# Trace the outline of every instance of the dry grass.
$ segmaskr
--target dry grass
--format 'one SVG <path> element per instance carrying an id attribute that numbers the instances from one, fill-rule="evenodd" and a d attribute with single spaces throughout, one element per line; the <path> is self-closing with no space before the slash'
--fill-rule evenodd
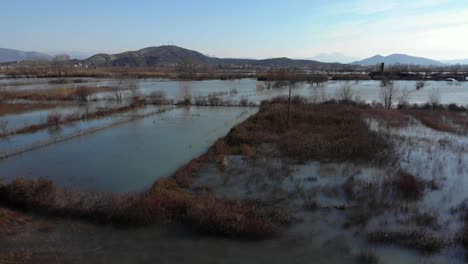
<path id="1" fill-rule="evenodd" d="M 0 103 L 0 116 L 11 114 L 17 114 L 34 111 L 48 109 L 53 108 L 57 105 L 38 103 L 37 104 L 31 103 Z"/>
<path id="2" fill-rule="evenodd" d="M 390 231 L 389 232 L 381 231 L 371 232 L 367 234 L 367 238 L 369 242 L 377 243 L 392 244 L 404 247 L 413 248 L 425 252 L 430 253 L 434 253 L 439 251 L 446 246 L 448 242 L 435 236 L 432 234 L 423 230 L 417 229 L 412 230 Z"/>
<path id="3" fill-rule="evenodd" d="M 378 257 L 374 252 L 370 251 L 363 251 L 356 255 L 356 262 L 360 264 L 378 264 L 380 261 Z"/>
<path id="4" fill-rule="evenodd" d="M 455 133 L 456 129 L 444 120 L 445 115 L 447 114 L 444 112 L 435 112 L 419 110 L 412 110 L 406 112 L 426 126 L 439 131 Z"/>
<path id="5" fill-rule="evenodd" d="M 95 87 L 82 86 L 75 88 L 72 87 L 54 88 L 43 90 L 0 90 L 0 101 L 7 100 L 21 100 L 44 101 L 82 101 L 83 98 L 95 93 L 112 91 L 112 87 Z"/>
<path id="6" fill-rule="evenodd" d="M 363 111 L 363 117 L 385 121 L 388 126 L 399 128 L 409 125 L 412 118 L 420 122 L 424 125 L 438 131 L 460 134 L 468 134 L 468 116 L 465 109 L 450 105 L 439 110 L 433 111 L 424 107 L 425 106 L 419 107 L 414 106 L 409 109 L 382 109 L 376 108 Z"/>
<path id="7" fill-rule="evenodd" d="M 146 225 L 156 223 L 181 223 L 203 232 L 218 235 L 260 238 L 272 235 L 277 231 L 274 224 L 266 217 L 259 214 L 255 205 L 244 203 L 240 201 L 228 201 L 208 196 L 199 196 L 182 190 L 173 178 L 158 181 L 151 190 L 139 195 L 118 195 L 75 192 L 58 188 L 50 181 L 44 180 L 28 180 L 19 178 L 9 184 L 0 185 L 0 200 L 4 205 L 29 211 L 35 211 L 49 216 L 72 217 L 87 219 L 100 224 L 113 224 L 123 226 Z"/>
<path id="8" fill-rule="evenodd" d="M 400 128 L 407 126 L 411 120 L 409 116 L 402 111 L 394 109 L 385 109 L 381 108 L 383 109 L 369 109 L 365 111 L 363 111 L 363 117 L 375 119 L 385 121 L 388 126 Z"/>
<path id="9" fill-rule="evenodd" d="M 4 208 L 0 208 L 0 235 L 10 234 L 14 233 L 17 228 L 18 227 L 25 224 L 30 221 L 30 218 L 25 216 L 21 214 Z"/>
<path id="10" fill-rule="evenodd" d="M 33 259 L 33 255 L 31 252 L 23 250 L 17 250 L 15 251 L 11 251 L 4 253 L 0 253 L 0 264 L 23 264 L 34 263 Z"/>
<path id="11" fill-rule="evenodd" d="M 329 161 L 374 161 L 378 162 L 386 160 L 391 156 L 391 145 L 380 136 L 370 131 L 362 119 L 361 110 L 355 106 L 340 104 L 324 104 L 320 105 L 306 104 L 301 101 L 297 104 L 292 104 L 289 125 L 289 129 L 287 123 L 287 103 L 279 100 L 267 103 L 263 103 L 258 114 L 232 129 L 225 140 L 229 147 L 248 145 L 254 147 L 264 144 L 276 144 L 283 157 L 292 158 L 300 162 L 305 162 L 310 160 Z"/>

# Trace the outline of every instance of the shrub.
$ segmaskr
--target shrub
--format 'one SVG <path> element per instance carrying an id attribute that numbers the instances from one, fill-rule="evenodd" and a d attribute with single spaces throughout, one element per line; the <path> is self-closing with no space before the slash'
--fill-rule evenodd
<path id="1" fill-rule="evenodd" d="M 356 259 L 357 263 L 362 264 L 378 264 L 380 261 L 378 257 L 374 252 L 370 251 L 362 251 L 364 252 L 360 252 L 356 257 Z"/>
<path id="2" fill-rule="evenodd" d="M 92 94 L 92 91 L 88 88 L 90 87 L 83 86 L 79 86 L 81 87 L 76 88 L 75 95 L 77 101 L 83 102 L 87 102 L 88 100 L 88 96 Z"/>
<path id="3" fill-rule="evenodd" d="M 417 177 L 402 170 L 400 170 L 397 175 L 393 181 L 394 190 L 399 197 L 406 200 L 418 200 L 422 198 L 424 194 L 425 186 L 425 182 Z"/>
<path id="4" fill-rule="evenodd" d="M 62 114 L 57 112 L 53 112 L 55 113 L 49 113 L 47 116 L 47 122 L 46 120 L 47 125 L 52 126 L 58 127 L 60 125 L 62 118 Z"/>
<path id="5" fill-rule="evenodd" d="M 371 232 L 367 234 L 367 238 L 369 242 L 380 243 L 393 244 L 405 247 L 413 248 L 419 250 L 429 253 L 434 253 L 439 251 L 447 245 L 447 241 L 439 238 L 423 230 L 417 229 L 411 229 L 413 230 L 390 231 L 387 232 L 383 231 L 379 231 Z"/>
<path id="6" fill-rule="evenodd" d="M 187 96 L 185 97 L 176 104 L 181 105 L 187 106 L 191 105 L 191 96 Z"/>
<path id="7" fill-rule="evenodd" d="M 160 91 L 153 91 L 149 96 L 149 100 L 151 104 L 159 105 L 166 104 L 167 102 L 166 96 L 164 92 Z"/>
<path id="8" fill-rule="evenodd" d="M 222 105 L 222 99 L 218 97 L 215 95 L 209 95 L 208 97 L 208 101 L 209 105 L 214 106 L 218 106 Z"/>

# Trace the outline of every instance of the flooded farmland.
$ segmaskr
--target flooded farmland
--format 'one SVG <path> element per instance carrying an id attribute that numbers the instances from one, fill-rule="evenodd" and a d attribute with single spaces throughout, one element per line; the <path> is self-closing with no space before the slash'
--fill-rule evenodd
<path id="1" fill-rule="evenodd" d="M 467 136 L 463 113 L 455 119 L 443 116 L 444 126 L 438 127 L 409 111 L 402 114 L 408 123 L 400 126 L 389 125 L 394 117 L 387 119 L 372 115 L 361 120 L 356 120 L 361 110 L 350 108 L 352 115 L 346 117 L 357 123 L 356 134 L 368 130 L 387 139 L 395 146 L 391 164 L 386 164 L 349 160 L 297 160 L 281 153 L 311 148 L 308 157 L 337 143 L 338 149 L 322 155 L 348 155 L 347 148 L 352 142 L 331 141 L 329 145 L 307 140 L 319 138 L 327 142 L 328 135 L 340 130 L 349 131 L 340 124 L 349 120 L 326 116 L 338 127 L 324 133 L 322 128 L 309 127 L 298 134 L 284 132 L 284 126 L 268 127 L 269 123 L 283 120 L 285 111 L 266 117 L 265 126 L 271 134 L 286 133 L 270 139 L 256 122 L 261 101 L 287 95 L 288 87 L 267 89 L 264 83 L 252 79 L 195 81 L 173 81 L 158 79 L 138 80 L 138 94 L 142 97 L 157 93 L 172 103 L 161 105 L 141 105 L 111 114 L 88 119 L 89 113 L 112 110 L 134 104 L 131 91 L 125 89 L 123 102 L 116 102 L 109 91 L 93 94 L 88 102 L 51 103 L 55 107 L 0 116 L 13 131 L 32 125 L 43 124 L 52 114 L 87 116 L 28 132 L 12 133 L 0 139 L 0 153 L 15 153 L 0 160 L 0 174 L 5 185 L 19 178 L 51 180 L 59 188 L 124 195 L 151 192 L 155 182 L 178 175 L 181 168 L 214 149 L 224 154 L 207 162 L 197 162 L 190 183 L 181 189 L 189 194 L 231 201 L 255 203 L 256 208 L 267 207 L 279 211 L 278 215 L 260 215 L 273 222 L 287 214 L 275 234 L 260 241 L 247 241 L 201 234 L 187 225 L 152 225 L 134 228 L 94 225 L 78 219 L 44 218 L 40 213 L 19 224 L 14 233 L 0 239 L 1 252 L 30 252 L 39 263 L 47 263 L 53 259 L 69 262 L 103 263 L 110 262 L 132 263 L 158 259 L 163 262 L 194 263 L 193 258 L 200 262 L 265 263 L 304 262 L 310 260 L 320 263 L 464 263 L 464 250 L 458 241 L 464 225 L 462 212 L 468 198 L 463 191 L 468 184 L 465 179 L 468 174 Z M 425 104 L 434 88 L 439 92 L 441 103 L 464 105 L 468 102 L 468 82 L 426 82 L 423 89 L 416 89 L 416 81 L 395 81 L 394 86 L 410 91 L 408 103 Z M 335 97 L 344 82 L 330 81 L 323 85 L 297 84 L 292 90 L 293 94 L 318 103 Z M 379 101 L 380 81 L 361 81 L 350 83 L 357 99 L 367 102 Z M 0 89 L 12 90 L 55 89 L 61 84 L 50 84 L 48 80 L 20 80 L 4 80 Z M 222 98 L 229 106 L 201 106 L 179 104 L 178 100 L 211 96 Z M 408 178 L 418 194 L 399 193 L 394 186 L 401 184 L 398 177 Z M 85 84 L 106 87 L 119 84 L 113 79 L 87 79 Z M 245 130 L 231 130 L 244 122 L 258 125 Z M 301 106 L 292 105 L 292 121 L 302 114 L 293 112 Z M 241 99 L 247 99 L 250 104 L 238 105 Z M 355 145 L 357 153 L 368 150 Z M 218 143 L 220 138 L 225 138 L 227 146 Z M 371 157 L 383 154 L 382 150 L 372 153 Z"/>

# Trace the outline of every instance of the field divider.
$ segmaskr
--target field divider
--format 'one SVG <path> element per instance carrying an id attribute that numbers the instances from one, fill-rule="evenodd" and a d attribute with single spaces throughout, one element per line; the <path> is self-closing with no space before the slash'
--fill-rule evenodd
<path id="1" fill-rule="evenodd" d="M 96 127 L 92 127 L 88 129 L 79 130 L 71 134 L 60 137 L 56 137 L 36 142 L 26 146 L 21 146 L 17 148 L 10 150 L 5 151 L 0 153 L 0 159 L 4 159 L 31 151 L 43 148 L 51 145 L 69 140 L 74 138 L 91 134 L 110 128 L 125 124 L 136 120 L 148 117 L 154 115 L 163 113 L 176 108 L 177 107 L 170 107 L 161 109 L 140 115 L 132 116 L 123 120 L 117 121 L 107 125 Z"/>

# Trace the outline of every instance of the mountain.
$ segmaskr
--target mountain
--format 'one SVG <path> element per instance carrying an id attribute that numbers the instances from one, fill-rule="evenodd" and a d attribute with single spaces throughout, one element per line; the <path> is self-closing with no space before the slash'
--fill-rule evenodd
<path id="1" fill-rule="evenodd" d="M 211 57 L 196 51 L 170 45 L 164 46 L 150 47 L 135 51 L 129 51 L 117 54 L 97 54 L 81 62 L 84 64 L 93 67 L 107 67 L 111 66 L 130 67 L 149 67 L 166 65 L 175 65 L 184 60 L 189 61 L 194 64 L 209 66 L 244 66 L 283 67 L 302 67 L 307 66 L 321 68 L 334 68 L 347 66 L 336 63 L 326 63 L 310 60 L 295 60 L 288 58 L 276 58 L 260 60 L 250 59 L 221 58 Z"/>
<path id="2" fill-rule="evenodd" d="M 464 65 L 468 65 L 468 59 L 462 59 L 458 60 L 446 60 L 440 61 L 446 64 L 453 65 L 459 64 Z"/>
<path id="3" fill-rule="evenodd" d="M 352 62 L 356 65 L 367 66 L 371 66 L 379 64 L 383 62 L 388 65 L 394 65 L 398 64 L 407 65 L 435 66 L 444 66 L 444 64 L 438 61 L 433 60 L 421 57 L 417 57 L 403 54 L 391 54 L 393 55 L 385 56 L 377 55 L 360 61 Z"/>
<path id="4" fill-rule="evenodd" d="M 175 46 L 162 46 L 158 47 L 150 47 L 138 50 L 139 51 L 129 51 L 118 54 L 97 54 L 83 61 L 85 64 L 93 66 L 115 66 L 138 67 L 144 67 L 160 65 L 175 64 L 179 63 L 182 60 L 186 60 L 196 64 L 207 64 L 216 59 L 217 58 L 212 58 L 195 51 L 185 49 Z"/>
<path id="5" fill-rule="evenodd" d="M 28 52 L 10 49 L 2 48 L 0 48 L 0 63 L 7 62 L 21 61 L 25 60 L 42 59 L 50 59 L 51 57 L 50 55 L 43 53 L 36 52 L 32 51 L 28 51 Z"/>
<path id="6" fill-rule="evenodd" d="M 314 56 L 310 58 L 310 59 L 322 62 L 331 62 L 346 63 L 350 63 L 358 60 L 360 59 L 356 57 L 352 57 L 344 55 L 345 54 L 334 52 L 336 53 L 321 53 Z"/>

